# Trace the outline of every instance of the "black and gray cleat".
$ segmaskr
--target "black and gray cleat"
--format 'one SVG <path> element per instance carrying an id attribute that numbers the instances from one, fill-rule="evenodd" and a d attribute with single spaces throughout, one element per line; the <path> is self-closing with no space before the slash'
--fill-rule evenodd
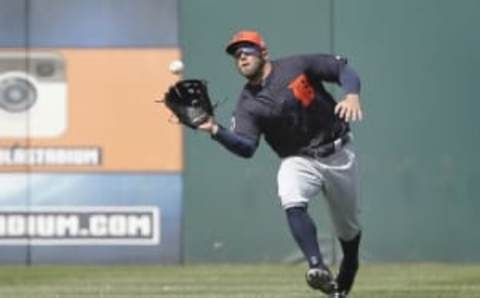
<path id="1" fill-rule="evenodd" d="M 334 294 L 336 287 L 335 281 L 330 271 L 326 268 L 310 268 L 306 273 L 306 282 L 311 288 L 319 290 L 326 294 Z M 338 296 L 341 297 L 343 296 Z"/>
<path id="2" fill-rule="evenodd" d="M 330 297 L 328 298 L 347 298 L 347 296 L 344 292 L 340 292 L 336 291 L 328 296 Z"/>

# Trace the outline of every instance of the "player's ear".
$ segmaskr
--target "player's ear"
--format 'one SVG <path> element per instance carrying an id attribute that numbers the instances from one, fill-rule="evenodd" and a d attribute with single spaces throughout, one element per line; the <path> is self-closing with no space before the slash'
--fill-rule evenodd
<path id="1" fill-rule="evenodd" d="M 269 58 L 269 54 L 267 49 L 262 49 L 261 51 L 261 55 L 264 60 L 268 60 Z"/>

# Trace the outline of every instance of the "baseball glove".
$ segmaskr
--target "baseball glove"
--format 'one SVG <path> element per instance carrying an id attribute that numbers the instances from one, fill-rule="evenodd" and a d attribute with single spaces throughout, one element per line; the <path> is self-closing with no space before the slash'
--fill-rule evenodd
<path id="1" fill-rule="evenodd" d="M 171 86 L 165 94 L 163 101 L 173 114 L 178 118 L 179 122 L 193 129 L 197 129 L 199 125 L 205 123 L 213 114 L 213 107 L 209 97 L 206 82 L 194 79 L 188 80 L 181 80 Z"/>

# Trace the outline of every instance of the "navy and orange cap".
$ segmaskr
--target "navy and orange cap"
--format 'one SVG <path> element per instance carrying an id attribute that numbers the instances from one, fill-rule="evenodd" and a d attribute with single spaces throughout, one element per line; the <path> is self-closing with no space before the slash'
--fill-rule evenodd
<path id="1" fill-rule="evenodd" d="M 238 32 L 233 35 L 230 41 L 227 45 L 225 50 L 229 55 L 233 55 L 238 47 L 239 45 L 246 44 L 250 44 L 254 45 L 263 50 L 267 48 L 264 40 L 260 33 L 253 31 L 243 30 Z"/>

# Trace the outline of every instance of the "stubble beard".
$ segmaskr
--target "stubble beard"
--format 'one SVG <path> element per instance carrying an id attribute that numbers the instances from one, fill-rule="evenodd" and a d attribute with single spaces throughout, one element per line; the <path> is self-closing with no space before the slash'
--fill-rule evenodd
<path id="1" fill-rule="evenodd" d="M 262 59 L 256 63 L 250 67 L 251 68 L 245 70 L 241 70 L 241 74 L 247 79 L 251 82 L 255 83 L 261 81 L 261 80 L 263 76 L 263 70 L 265 63 L 265 61 L 266 60 Z"/>

